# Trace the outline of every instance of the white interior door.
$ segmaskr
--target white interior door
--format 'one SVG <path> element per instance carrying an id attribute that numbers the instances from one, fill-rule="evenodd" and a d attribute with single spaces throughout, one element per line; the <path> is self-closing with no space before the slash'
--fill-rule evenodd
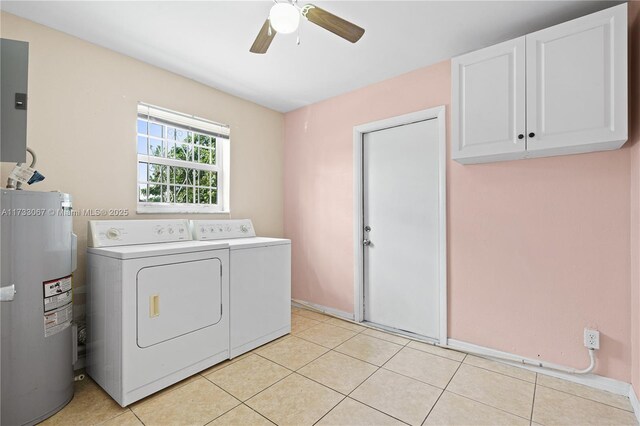
<path id="1" fill-rule="evenodd" d="M 363 134 L 363 202 L 364 320 L 433 338 L 439 338 L 440 274 L 439 268 L 440 262 L 440 147 L 438 118 Z"/>

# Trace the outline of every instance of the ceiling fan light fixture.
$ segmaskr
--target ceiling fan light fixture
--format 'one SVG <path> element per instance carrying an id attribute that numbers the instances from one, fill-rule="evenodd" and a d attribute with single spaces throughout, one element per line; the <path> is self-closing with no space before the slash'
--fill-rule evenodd
<path id="1" fill-rule="evenodd" d="M 277 3 L 270 9 L 269 20 L 271 25 L 276 32 L 283 34 L 293 33 L 298 28 L 300 19 L 300 14 L 297 8 L 293 5 L 289 3 Z"/>

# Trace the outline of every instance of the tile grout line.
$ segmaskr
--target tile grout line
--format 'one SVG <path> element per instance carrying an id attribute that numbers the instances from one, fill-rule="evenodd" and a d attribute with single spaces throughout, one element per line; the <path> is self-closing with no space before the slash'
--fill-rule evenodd
<path id="1" fill-rule="evenodd" d="M 317 323 L 298 332 L 303 333 L 319 325 L 324 324 L 354 333 L 351 337 L 332 348 L 324 346 L 293 333 L 289 333 L 288 338 L 295 337 L 318 346 L 325 350 L 324 352 L 298 368 L 294 370 L 253 351 L 248 352 L 245 356 L 241 356 L 225 365 L 208 374 L 211 375 L 228 367 L 245 358 L 255 355 L 286 369 L 287 373 L 285 376 L 243 401 L 221 387 L 200 372 L 182 380 L 186 381 L 198 376 L 203 378 L 236 400 L 240 403 L 211 420 L 207 424 L 212 422 L 238 407 L 243 405 L 270 422 L 275 423 L 245 403 L 293 374 L 311 381 L 342 396 L 340 400 L 317 420 L 314 424 L 318 423 L 348 398 L 403 423 L 407 423 L 383 411 L 350 396 L 374 375 L 383 369 L 427 385 L 438 388 L 441 392 L 423 420 L 423 425 L 432 413 L 445 391 L 466 399 L 525 420 L 529 420 L 529 424 L 533 426 L 533 416 L 535 407 L 537 388 L 539 386 L 587 401 L 616 409 L 623 412 L 630 412 L 628 410 L 570 392 L 539 384 L 539 374 L 536 373 L 534 383 L 527 380 L 487 368 L 468 363 L 469 353 L 454 351 L 464 354 L 463 359 L 459 361 L 434 353 L 420 350 L 410 346 L 411 342 L 430 344 L 415 340 L 402 337 L 407 340 L 404 344 L 394 342 L 375 336 L 367 334 L 367 330 L 372 330 L 393 335 L 382 330 L 366 327 L 358 331 L 328 322 L 333 318 L 337 320 L 351 323 L 340 318 L 324 315 L 328 318 L 323 321 L 292 313 L 294 315 Z M 532 405 L 529 419 L 505 410 L 452 391 L 447 389 L 463 364 L 482 370 L 534 385 Z M 300 373 L 302 369 L 331 352 L 347 356 L 352 359 L 374 366 L 375 370 L 349 392 L 345 394 Z M 459 363 L 455 371 L 443 389 L 413 377 L 398 373 L 385 367 L 390 362 L 406 347 L 430 355 L 435 356 Z M 340 352 L 336 349 L 359 335 L 363 335 L 401 347 L 392 356 L 379 366 L 345 353 Z M 127 407 L 141 424 L 145 424 L 131 408 Z M 166 393 L 169 394 L 189 384 L 185 383 Z M 126 413 L 126 411 L 106 420 L 107 421 L 114 419 Z"/>
<path id="2" fill-rule="evenodd" d="M 468 363 L 464 363 L 465 365 L 476 368 L 484 370 L 492 373 L 499 374 L 506 377 L 521 381 L 531 384 L 536 384 L 535 378 L 533 382 L 531 381 L 516 377 L 512 376 L 508 374 L 489 369 L 489 368 L 482 367 L 472 364 Z M 464 359 L 468 358 L 466 357 L 466 355 Z M 537 373 L 533 373 L 536 374 L 537 376 Z M 496 361 L 491 361 L 494 362 Z"/>
<path id="3" fill-rule="evenodd" d="M 363 405 L 375 411 L 400 422 L 406 425 L 410 425 L 410 424 L 396 417 L 377 408 L 369 405 L 368 404 L 357 399 L 353 398 L 349 396 L 346 396 L 341 402 L 348 399 Z M 324 417 L 328 414 L 335 409 L 335 405 L 332 409 L 323 416 Z"/>
<path id="4" fill-rule="evenodd" d="M 331 319 L 335 319 L 353 324 L 363 328 L 363 329 L 357 332 L 356 335 L 362 334 L 366 336 L 401 346 L 406 347 L 412 342 L 419 343 L 440 348 L 435 344 L 409 338 L 404 336 L 398 336 L 387 331 L 377 328 L 364 326 L 353 321 L 331 316 L 329 316 L 329 320 L 325 320 L 324 322 L 320 322 L 320 324 L 325 323 Z M 364 333 L 368 330 L 376 331 L 407 340 L 407 343 L 401 344 L 375 336 Z M 463 359 L 459 361 L 448 357 L 431 352 L 425 351 L 421 351 L 436 356 L 458 362 L 462 362 L 466 358 L 469 353 L 451 349 L 439 348 L 445 351 L 450 351 L 460 353 L 464 355 Z M 354 332 L 356 331 L 343 327 L 344 329 Z M 420 351 L 420 349 L 410 347 L 412 349 Z M 321 313 L 323 315 L 328 316 L 327 314 Z M 311 328 L 319 324 L 317 324 L 310 327 Z M 340 327 L 338 324 L 334 326 Z M 297 314 L 291 314 L 301 316 Z M 295 337 L 298 337 L 296 333 Z M 311 318 L 303 317 L 309 319 Z M 309 330 L 307 329 L 301 331 Z M 292 332 L 291 335 L 294 335 Z"/>
<path id="5" fill-rule="evenodd" d="M 445 390 L 446 386 L 444 388 L 414 377 L 395 371 L 385 367 L 385 365 L 395 357 L 399 352 L 398 352 L 383 364 L 380 368 L 392 373 L 402 376 L 429 386 L 434 387 L 441 390 Z M 462 366 L 462 362 L 455 361 L 451 360 L 452 362 L 456 362 L 459 364 L 454 373 L 449 380 L 448 384 L 458 370 Z"/>
<path id="6" fill-rule="evenodd" d="M 351 399 L 368 407 L 387 416 L 391 417 L 405 424 L 408 424 L 392 415 L 381 410 L 371 406 L 361 401 L 351 397 L 352 394 L 370 378 L 381 369 L 381 367 L 363 360 L 357 358 L 340 352 L 334 349 L 330 350 L 338 354 L 344 355 L 356 360 L 366 363 L 375 367 L 376 369 L 363 380 L 351 391 L 346 395 L 345 399 Z"/>
<path id="7" fill-rule="evenodd" d="M 353 328 L 349 328 L 343 325 L 338 324 L 334 323 L 330 323 L 327 320 L 327 324 L 342 328 L 350 331 L 355 332 L 358 334 L 363 332 L 367 330 L 367 328 L 356 323 L 348 323 L 362 329 L 354 330 Z M 338 321 L 341 321 L 346 322 L 348 321 L 338 319 Z"/>
<path id="8" fill-rule="evenodd" d="M 459 365 L 456 370 L 457 371 L 461 367 L 462 361 L 453 360 L 449 358 L 440 356 L 412 348 L 406 346 L 411 342 L 407 342 L 404 346 L 396 344 L 397 346 L 403 346 L 386 361 L 381 365 L 377 365 L 365 360 L 356 357 L 349 354 L 338 351 L 337 349 L 339 345 L 334 348 L 329 350 L 329 352 L 333 351 L 339 354 L 347 356 L 351 358 L 359 361 L 364 362 L 377 368 L 377 370 L 372 373 L 367 379 L 376 372 L 380 369 L 394 373 L 409 379 L 414 380 L 432 387 L 443 390 L 443 388 L 416 378 L 385 368 L 385 365 L 389 362 L 402 351 L 402 349 L 406 347 L 413 350 L 430 355 L 437 356 L 440 358 L 445 359 L 449 361 L 458 363 Z M 377 339 L 382 340 L 386 342 L 391 343 L 383 339 Z M 374 336 L 366 336 L 375 338 Z M 350 337 L 347 341 L 352 339 Z M 463 360 L 467 357 L 465 353 L 465 357 Z M 322 355 L 323 357 L 326 353 Z"/>
<path id="9" fill-rule="evenodd" d="M 460 368 L 463 363 L 468 366 L 477 368 L 491 373 L 498 374 L 505 377 L 521 381 L 522 382 L 529 383 L 534 385 L 534 396 L 537 389 L 538 383 L 538 374 L 536 374 L 536 378 L 534 382 L 530 381 L 501 372 L 487 368 L 474 365 L 463 361 L 465 361 L 470 353 L 455 351 L 464 354 L 464 358 L 460 361 L 455 360 L 441 355 L 426 351 L 421 351 L 432 355 L 458 362 L 460 363 L 456 372 Z M 540 385 L 541 386 L 572 396 L 580 398 L 587 401 L 599 404 L 625 412 L 631 412 L 629 410 L 600 401 L 573 393 L 553 388 L 548 386 Z M 365 328 L 356 334 L 357 335 L 362 334 L 366 336 L 371 337 L 398 345 L 399 344 L 388 340 L 366 334 L 366 330 L 373 330 L 378 331 L 381 333 L 388 333 L 385 331 L 370 327 L 363 327 Z M 451 392 L 457 395 L 471 400 L 515 416 L 525 419 L 525 418 L 482 402 L 458 394 L 454 392 Z M 418 350 L 409 346 L 412 341 L 429 345 L 431 343 L 420 342 L 422 341 L 407 338 L 408 342 L 399 346 L 406 347 L 410 347 L 411 349 Z M 360 326 L 360 324 L 340 318 L 329 316 L 329 319 L 322 322 L 325 323 L 330 319 L 333 318 Z M 368 362 L 352 356 L 341 352 L 336 349 L 339 345 L 335 348 L 329 349 L 336 352 L 364 362 Z M 392 357 L 376 370 L 376 372 L 390 361 L 394 357 L 399 353 L 397 351 Z M 414 380 L 417 380 L 423 383 L 434 386 L 430 384 L 409 376 L 405 376 Z M 528 420 L 532 423 L 533 411 L 533 405 L 531 417 Z M 487 359 L 487 361 L 496 362 L 489 359 Z M 385 368 L 384 369 L 388 371 L 392 371 Z M 400 373 L 395 373 L 397 374 L 404 375 Z M 346 326 L 345 329 L 349 330 Z M 323 312 L 321 315 L 325 315 Z M 487 358 L 479 357 L 485 359 Z M 339 327 L 341 326 L 335 325 Z M 438 345 L 431 345 L 434 346 Z"/>
<path id="10" fill-rule="evenodd" d="M 404 336 L 400 336 L 392 333 L 385 330 L 373 327 L 361 325 L 361 323 L 331 315 L 326 313 L 305 308 L 297 308 L 299 309 L 320 314 L 325 316 L 329 318 L 322 321 L 318 320 L 313 320 L 323 323 L 328 323 L 331 319 L 335 319 L 341 321 L 347 322 L 363 328 L 363 329 L 356 333 L 361 334 L 369 330 L 377 331 L 381 333 L 385 333 L 402 339 L 407 340 L 407 343 L 401 344 L 366 334 L 365 335 L 392 343 L 402 346 L 406 346 L 412 341 L 424 343 Z M 300 314 L 296 314 L 292 312 L 292 315 L 297 315 L 309 319 L 313 319 L 313 318 L 306 317 Z M 341 327 L 348 330 L 353 331 L 345 327 Z M 335 325 L 339 328 L 341 326 Z"/>
<path id="11" fill-rule="evenodd" d="M 352 398 L 351 395 L 370 378 L 375 374 L 382 369 L 382 366 L 377 366 L 373 364 L 369 364 L 375 366 L 376 370 L 374 371 L 352 390 L 347 396 L 349 398 L 370 408 L 383 414 L 393 418 L 401 422 L 402 423 L 409 424 L 404 421 L 400 419 L 389 413 L 387 413 L 381 410 L 355 398 Z M 397 353 L 396 352 L 390 359 L 394 357 Z M 336 351 L 334 352 L 341 353 Z M 351 358 L 358 359 L 353 357 Z M 367 361 L 362 361 L 365 362 Z"/>
<path id="12" fill-rule="evenodd" d="M 336 347 L 341 345 L 347 341 L 358 335 L 359 333 L 352 332 L 355 333 L 355 334 L 344 341 L 339 343 L 339 344 L 334 347 L 329 347 L 321 344 L 317 342 L 304 337 L 305 336 L 298 335 L 294 336 L 309 342 L 310 342 L 328 349 L 332 350 Z M 348 331 L 349 330 L 343 329 L 340 330 L 344 330 Z M 341 327 L 333 326 L 339 328 Z"/>
<path id="13" fill-rule="evenodd" d="M 129 411 L 131 411 L 133 415 L 137 418 L 140 423 L 144 426 L 145 424 L 139 416 L 129 408 Z"/>
<path id="14" fill-rule="evenodd" d="M 378 366 L 377 370 L 376 370 L 372 373 L 355 388 L 347 395 L 347 398 L 351 399 L 368 407 L 372 409 L 385 415 L 395 419 L 405 424 L 409 424 L 408 423 L 400 419 L 389 413 L 387 413 L 362 401 L 351 396 L 357 389 L 382 368 Z"/>
<path id="15" fill-rule="evenodd" d="M 379 340 L 389 343 L 390 343 L 403 347 L 405 347 L 412 341 L 407 339 L 408 340 L 406 343 L 402 344 L 394 342 L 391 341 L 380 337 L 370 335 L 365 333 L 366 330 L 364 330 L 359 334 Z"/>
<path id="16" fill-rule="evenodd" d="M 506 410 L 489 404 L 481 401 L 479 401 L 469 397 L 450 390 L 446 390 L 446 391 L 455 395 L 474 402 L 485 406 L 502 412 L 512 416 L 519 417 L 517 418 L 529 421 L 528 420 L 527 418 L 517 414 L 515 414 Z"/>
<path id="17" fill-rule="evenodd" d="M 600 401 L 573 393 L 555 388 L 542 384 L 538 383 L 538 379 L 541 374 L 536 372 L 536 385 L 541 387 L 573 396 L 592 402 L 598 403 L 603 405 L 623 411 L 630 412 L 634 414 L 633 408 L 627 409 L 622 408 Z M 613 394 L 614 395 L 629 398 L 623 395 L 614 394 L 608 391 L 588 387 L 589 389 Z M 581 386 L 587 386 L 577 383 L 575 383 Z M 542 374 L 543 376 L 552 377 L 554 376 L 549 376 Z M 563 380 L 562 378 L 557 380 Z"/>
<path id="18" fill-rule="evenodd" d="M 531 420 L 498 407 L 496 407 L 487 403 L 480 401 L 474 399 L 469 397 L 450 390 L 447 388 L 453 379 L 453 376 L 445 389 L 445 391 L 449 392 L 458 396 L 469 400 L 483 405 L 510 415 L 520 418 L 524 420 Z M 461 365 L 464 364 L 468 366 L 474 366 L 463 361 L 470 355 L 466 354 Z M 534 383 L 534 390 L 536 383 Z M 537 374 L 536 376 L 536 382 L 537 380 Z M 486 370 L 491 371 L 492 370 Z M 526 382 L 531 383 L 532 382 Z"/>
<path id="19" fill-rule="evenodd" d="M 265 360 L 273 363 L 285 369 L 289 372 L 286 375 L 270 385 L 246 399 L 242 400 L 224 389 L 220 386 L 204 375 L 203 378 L 222 390 L 241 403 L 246 405 L 245 402 L 254 397 L 281 381 L 288 377 L 295 372 L 295 371 L 278 363 L 260 355 L 256 352 L 248 352 L 249 355 L 255 355 Z M 222 370 L 223 368 L 219 369 L 221 370 L 216 370 L 215 372 Z M 244 357 L 248 359 L 248 356 Z M 225 368 L 229 366 L 223 367 Z M 214 372 L 210 373 L 213 374 Z"/>
<path id="20" fill-rule="evenodd" d="M 355 360 L 360 361 L 373 366 L 377 368 L 380 368 L 381 366 L 365 360 L 363 360 L 352 355 L 338 351 L 337 349 L 336 351 L 337 346 L 336 348 L 332 349 L 332 351 L 337 353 L 338 354 L 346 356 Z"/>
<path id="21" fill-rule="evenodd" d="M 349 397 L 353 391 L 354 391 L 379 370 L 382 368 L 380 367 L 366 362 L 357 358 L 349 357 L 355 360 L 367 363 L 369 365 L 376 367 L 376 369 L 364 379 L 352 390 L 348 393 L 344 393 L 325 384 L 318 381 L 313 378 L 307 376 L 300 372 L 306 365 L 298 370 L 296 370 L 296 373 L 303 377 L 330 389 L 343 395 L 346 397 Z M 333 350 L 329 350 L 329 351 L 322 355 L 321 357 L 331 352 L 342 355 L 349 356 Z"/>
<path id="22" fill-rule="evenodd" d="M 377 368 L 351 391 L 347 395 L 326 385 L 304 375 L 299 372 L 303 368 L 330 352 L 334 352 L 342 355 L 349 356 L 349 355 L 330 349 L 329 350 L 296 370 L 293 371 L 274 361 L 260 355 L 256 353 L 256 354 L 269 361 L 288 369 L 291 373 L 277 382 L 274 383 L 251 397 L 247 401 L 270 388 L 280 381 L 293 374 L 297 374 L 303 378 L 312 381 L 317 384 L 332 391 L 344 397 L 319 419 L 314 424 L 314 425 L 320 421 L 343 401 L 349 397 L 353 391 L 354 391 L 380 369 L 380 367 L 354 357 L 349 357 L 353 359 L 364 362 Z M 363 403 L 363 404 L 377 411 L 393 418 L 406 424 L 406 423 L 389 414 Z M 356 333 L 355 335 L 346 340 L 350 340 L 360 333 Z M 267 420 L 271 421 L 268 417 Z M 363 402 L 359 401 L 357 402 L 361 403 Z"/>
<path id="23" fill-rule="evenodd" d="M 277 426 L 275 422 L 272 421 L 262 414 L 256 410 L 249 406 L 243 402 L 242 405 L 246 407 L 254 412 L 260 416 L 265 419 L 269 422 Z"/>
<path id="24" fill-rule="evenodd" d="M 535 405 L 535 398 L 538 385 L 537 382 L 537 372 L 535 378 L 534 390 L 533 394 L 532 405 L 530 414 L 529 425 L 532 426 L 533 424 L 533 416 Z"/>
<path id="25" fill-rule="evenodd" d="M 231 396 L 238 401 L 240 401 L 240 404 L 235 405 L 231 408 L 225 411 L 219 415 L 210 420 L 203 425 L 204 426 L 210 425 L 213 422 L 219 418 L 227 414 L 228 413 L 241 405 L 243 403 L 232 395 Z M 229 392 L 224 391 L 227 393 Z"/>
<path id="26" fill-rule="evenodd" d="M 438 397 L 426 415 L 420 425 L 424 425 L 427 419 L 434 409 L 442 396 L 458 371 L 461 367 L 463 363 L 466 358 L 466 355 L 465 355 L 450 378 L 447 383 L 438 396 Z"/>
<path id="27" fill-rule="evenodd" d="M 594 403 L 600 404 L 605 406 L 629 413 L 634 414 L 634 411 L 625 409 L 603 402 L 569 392 L 561 390 L 540 384 L 535 384 L 541 387 L 575 397 Z M 608 392 L 607 390 L 602 392 Z M 616 395 L 618 394 L 613 394 Z"/>
<path id="28" fill-rule="evenodd" d="M 103 420 L 98 423 L 95 423 L 96 426 L 100 426 L 123 415 L 127 414 L 127 411 L 130 411 L 137 419 L 137 417 L 129 407 L 130 406 L 127 406 L 123 408 L 126 410 Z M 41 424 L 48 419 L 48 418 L 44 420 L 36 424 Z M 59 413 L 55 413 L 55 414 L 49 417 L 50 418 L 54 417 L 54 416 Z M 59 412 L 62 411 L 61 409 Z M 109 398 L 111 398 L 110 395 Z M 140 420 L 139 417 L 138 420 Z"/>
<path id="29" fill-rule="evenodd" d="M 377 367 L 381 367 L 382 365 L 379 366 L 368 361 L 366 361 L 356 357 L 340 351 L 336 349 L 349 341 L 362 334 L 363 333 L 358 333 L 345 341 L 331 350 L 332 350 L 338 353 L 349 356 L 352 358 L 357 359 L 361 361 L 366 362 L 369 364 L 374 365 Z M 369 337 L 386 342 L 387 343 L 393 344 L 401 347 L 398 351 L 393 354 L 392 357 L 396 355 L 404 346 L 384 340 L 385 339 L 378 339 L 372 336 L 366 335 L 364 336 Z M 387 362 L 389 361 L 387 359 L 383 365 Z"/>
<path id="30" fill-rule="evenodd" d="M 402 348 L 406 349 L 431 356 L 457 363 L 462 364 L 463 362 L 466 358 L 466 353 L 465 356 L 460 360 L 458 360 L 442 356 L 436 354 L 411 347 L 407 345 Z M 468 364 L 466 365 L 470 365 L 472 364 Z"/>
<path id="31" fill-rule="evenodd" d="M 265 358 L 262 358 L 273 363 L 287 370 L 287 374 L 270 385 L 245 399 L 241 399 L 241 398 L 234 395 L 229 391 L 225 389 L 220 385 L 216 383 L 212 380 L 206 377 L 204 378 L 230 395 L 234 398 L 238 400 L 243 404 L 250 399 L 279 382 L 295 372 L 283 366 Z"/>
<path id="32" fill-rule="evenodd" d="M 441 358 L 460 363 L 462 363 L 468 354 L 463 352 L 454 351 L 449 349 L 446 349 L 440 348 L 446 351 L 450 351 L 457 352 L 464 355 L 461 360 L 456 359 L 435 353 L 418 349 L 407 344 L 405 347 L 409 349 L 410 349 L 431 355 Z M 413 342 L 421 343 L 423 342 L 415 341 L 408 342 L 410 343 Z M 432 345 L 431 346 L 437 347 L 439 346 Z"/>
<path id="33" fill-rule="evenodd" d="M 183 382 L 187 382 L 196 376 L 206 379 L 207 378 L 203 376 L 198 372 L 167 387 L 159 390 L 139 400 L 135 401 L 127 406 L 125 406 L 133 412 L 132 406 L 135 405 L 141 406 L 145 405 L 149 402 L 151 402 L 151 398 L 157 397 L 159 393 L 169 394 L 174 392 L 183 387 L 190 384 L 191 382 L 182 384 L 178 386 L 175 386 Z M 170 387 L 174 387 L 173 389 L 169 389 Z M 150 400 L 143 401 L 148 398 Z M 197 380 L 197 377 L 194 379 Z"/>
<path id="34" fill-rule="evenodd" d="M 320 320 L 318 319 L 309 317 L 302 314 L 298 314 L 293 312 L 291 314 L 306 318 L 312 320 L 317 321 L 321 323 L 323 323 L 330 320 L 330 319 L 334 317 L 327 315 L 326 315 L 323 313 L 318 313 L 328 318 Z M 309 311 L 312 312 L 314 311 Z"/>
<path id="35" fill-rule="evenodd" d="M 327 353 L 331 351 L 332 350 L 325 347 L 305 340 L 307 342 L 315 344 L 315 345 L 320 347 L 326 351 L 324 352 L 303 365 L 296 369 L 295 370 L 293 369 L 268 358 L 256 352 L 255 354 L 263 358 L 289 370 L 293 372 L 296 372 L 303 368 L 312 362 L 323 356 Z"/>
<path id="36" fill-rule="evenodd" d="M 311 378 L 305 376 L 298 372 L 303 368 L 330 352 L 343 353 L 333 350 L 336 348 L 327 348 L 314 342 L 311 343 L 318 345 L 324 349 L 328 349 L 327 351 L 295 370 L 291 370 L 291 369 L 270 359 L 263 356 L 257 352 L 249 352 L 248 355 L 217 370 L 210 373 L 212 374 L 216 372 L 224 369 L 245 358 L 247 358 L 252 355 L 256 355 L 264 359 L 282 367 L 288 370 L 290 373 L 283 377 L 279 380 L 273 383 L 245 400 L 241 400 L 222 388 L 207 377 L 201 374 L 197 373 L 196 374 L 203 378 L 229 395 L 241 403 L 226 411 L 213 419 L 206 424 L 208 424 L 214 421 L 225 414 L 241 405 L 245 405 L 262 416 L 271 422 L 272 421 L 246 404 L 244 403 L 246 402 L 280 382 L 293 374 L 297 374 L 302 377 L 306 379 L 310 380 L 317 384 L 337 393 L 343 396 L 343 398 L 318 420 L 314 424 L 318 422 L 323 418 L 343 401 L 347 398 L 359 387 L 365 382 L 373 375 L 380 370 L 399 353 L 405 347 L 412 341 L 408 340 L 404 345 L 400 345 L 396 343 L 390 342 L 386 340 L 377 338 L 374 336 L 366 336 L 370 337 L 400 346 L 402 347 L 395 353 L 386 361 L 381 366 L 377 366 L 360 359 L 349 356 L 352 358 L 366 363 L 375 366 L 376 370 L 374 371 L 357 386 L 352 391 L 345 395 L 345 394 L 319 382 Z M 363 403 L 362 401 L 355 400 L 375 410 L 402 422 L 403 421 L 389 414 Z M 366 329 L 354 334 L 348 339 L 343 342 L 338 346 L 352 339 L 367 330 Z M 395 373 L 416 381 L 424 383 L 430 386 L 434 386 L 430 384 L 408 376 L 399 373 Z M 445 392 L 443 388 L 441 393 L 429 412 L 430 413 L 442 394 Z M 298 336 L 294 336 L 306 341 L 310 342 L 310 341 Z M 462 364 L 462 360 L 456 370 L 456 373 L 459 368 Z M 178 390 L 181 386 L 173 390 Z M 453 377 L 453 374 L 452 377 L 449 381 L 450 382 Z M 185 383 L 184 387 L 186 385 L 189 383 Z M 388 370 L 385 368 L 386 371 L 392 371 Z M 315 325 L 309 328 L 315 327 Z M 350 356 L 346 354 L 342 355 Z"/>
<path id="37" fill-rule="evenodd" d="M 237 407 L 241 405 L 246 405 L 246 406 L 262 416 L 272 423 L 276 424 L 276 423 L 261 413 L 249 406 L 246 402 L 252 399 L 283 380 L 295 373 L 294 371 L 289 370 L 289 374 L 280 379 L 258 392 L 244 401 L 242 401 L 223 389 L 222 390 L 227 393 L 235 399 L 241 402 L 232 409 Z M 220 417 L 219 416 L 209 422 L 210 423 Z M 221 416 L 225 414 L 232 410 L 228 410 L 226 413 L 221 414 Z"/>
<path id="38" fill-rule="evenodd" d="M 347 396 L 344 396 L 344 394 L 340 393 L 343 397 L 341 400 L 332 407 L 316 421 L 311 425 L 315 426 L 317 424 L 325 417 L 331 412 L 341 403 L 346 399 L 347 399 Z"/>

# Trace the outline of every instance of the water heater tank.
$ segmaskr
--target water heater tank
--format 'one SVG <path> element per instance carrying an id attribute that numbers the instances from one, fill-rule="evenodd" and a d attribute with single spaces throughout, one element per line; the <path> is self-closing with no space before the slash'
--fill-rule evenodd
<path id="1" fill-rule="evenodd" d="M 46 419 L 64 407 L 73 397 L 73 379 L 71 275 L 76 263 L 76 239 L 72 231 L 71 200 L 70 195 L 57 192 L 2 190 L 0 204 L 0 235 L 1 243 L 0 362 L 0 424 L 5 425 L 30 425 Z"/>

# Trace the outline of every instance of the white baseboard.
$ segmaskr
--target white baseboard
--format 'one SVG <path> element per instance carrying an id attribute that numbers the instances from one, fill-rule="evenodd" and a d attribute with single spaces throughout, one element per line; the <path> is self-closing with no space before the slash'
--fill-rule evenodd
<path id="1" fill-rule="evenodd" d="M 522 368 L 542 374 L 562 379 L 594 388 L 614 393 L 620 395 L 629 396 L 632 389 L 630 384 L 622 381 L 594 374 L 576 375 L 522 364 L 515 361 L 495 360 L 517 367 Z M 453 349 L 475 354 L 482 356 L 506 357 L 523 359 L 529 362 L 537 363 L 541 361 L 501 351 L 469 343 L 452 339 L 448 339 L 448 346 Z M 553 364 L 544 362 L 544 365 L 553 366 Z"/>
<path id="2" fill-rule="evenodd" d="M 292 305 L 299 307 L 310 308 L 317 311 L 341 318 L 353 321 L 354 319 L 354 313 L 349 313 L 332 308 L 309 302 L 299 300 L 295 299 L 292 299 Z"/>
<path id="3" fill-rule="evenodd" d="M 629 398 L 636 417 L 639 423 L 640 423 L 640 400 L 638 399 L 638 395 L 636 394 L 634 389 L 633 386 L 630 386 L 629 394 Z"/>

